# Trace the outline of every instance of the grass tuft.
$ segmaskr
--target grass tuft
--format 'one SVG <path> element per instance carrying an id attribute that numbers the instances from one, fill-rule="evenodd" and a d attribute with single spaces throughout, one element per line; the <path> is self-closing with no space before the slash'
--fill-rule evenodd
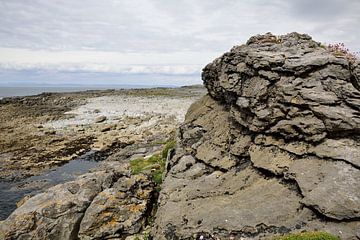
<path id="1" fill-rule="evenodd" d="M 290 234 L 285 236 L 273 238 L 273 240 L 340 240 L 340 238 L 324 232 L 306 232 L 302 233 Z"/>
<path id="2" fill-rule="evenodd" d="M 165 167 L 166 160 L 168 151 L 173 148 L 175 147 L 176 142 L 172 140 L 170 140 L 164 144 L 164 146 L 161 152 L 161 153 L 150 156 L 152 157 L 146 158 L 142 158 L 131 160 L 130 163 L 131 173 L 135 175 L 141 173 L 150 173 L 151 176 L 154 183 L 156 183 L 159 187 L 162 182 L 162 177 Z"/>
<path id="3" fill-rule="evenodd" d="M 169 150 L 175 148 L 176 141 L 172 140 L 171 140 L 167 142 L 164 147 L 161 154 L 163 159 L 165 159 L 166 161 L 167 155 Z"/>

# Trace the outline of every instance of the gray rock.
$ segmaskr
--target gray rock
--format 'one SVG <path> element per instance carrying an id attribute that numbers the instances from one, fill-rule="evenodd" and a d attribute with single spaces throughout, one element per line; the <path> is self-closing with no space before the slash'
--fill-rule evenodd
<path id="1" fill-rule="evenodd" d="M 295 180 L 299 185 L 301 192 L 304 197 L 302 201 L 305 205 L 310 206 L 320 212 L 327 217 L 339 220 L 354 219 L 358 219 L 360 216 L 360 171 L 357 169 L 346 163 L 338 161 L 326 161 L 319 159 L 307 158 L 309 159 L 297 159 L 291 166 L 289 172 L 295 176 Z"/>
<path id="2" fill-rule="evenodd" d="M 103 115 L 96 117 L 94 120 L 95 123 L 101 123 L 105 121 L 106 121 L 107 117 L 106 119 L 106 116 L 101 116 Z"/>
<path id="3" fill-rule="evenodd" d="M 130 160 L 133 160 L 143 158 L 145 157 L 145 154 L 142 154 L 138 153 L 140 154 L 135 154 L 130 157 Z"/>
<path id="4" fill-rule="evenodd" d="M 197 239 L 201 236 L 222 239 L 248 237 L 255 239 L 267 238 L 285 233 L 317 230 L 329 232 L 344 239 L 356 239 L 359 227 L 360 183 L 359 153 L 360 145 L 360 113 L 359 70 L 358 63 L 341 56 L 336 56 L 306 35 L 295 33 L 279 36 L 268 34 L 251 37 L 247 44 L 235 47 L 203 68 L 202 78 L 209 95 L 202 98 L 191 106 L 179 131 L 176 152 L 168 162 L 168 171 L 160 193 L 159 204 L 152 233 L 155 239 Z"/>
<path id="5" fill-rule="evenodd" d="M 360 142 L 352 139 L 327 139 L 319 144 L 309 149 L 308 152 L 312 153 L 316 155 L 321 158 L 328 158 L 332 159 L 343 160 L 354 165 L 358 168 L 360 168 Z"/>

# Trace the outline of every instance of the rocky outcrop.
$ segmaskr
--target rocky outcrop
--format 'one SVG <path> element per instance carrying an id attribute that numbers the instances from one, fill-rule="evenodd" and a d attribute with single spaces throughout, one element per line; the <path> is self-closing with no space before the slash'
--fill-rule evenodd
<path id="1" fill-rule="evenodd" d="M 222 239 L 246 237 L 259 238 L 309 230 L 324 230 L 345 239 L 356 239 L 360 237 L 360 112 L 359 62 L 342 55 L 332 52 L 306 35 L 292 33 L 279 37 L 269 34 L 254 36 L 244 45 L 233 47 L 231 51 L 216 59 L 204 68 L 202 77 L 209 94 L 192 105 L 188 111 L 185 122 L 179 129 L 176 153 L 168 162 L 168 171 L 162 187 L 153 232 L 154 239 L 198 239 L 201 235 L 207 239 Z"/>
<path id="2" fill-rule="evenodd" d="M 117 238 L 122 239 L 126 237 L 140 232 L 152 210 L 155 193 L 155 187 L 152 181 L 146 176 L 141 174 L 137 175 L 131 175 L 126 166 L 117 162 L 107 162 L 102 169 L 97 171 L 80 176 L 76 180 L 55 186 L 42 193 L 35 196 L 27 200 L 4 221 L 0 225 L 0 239 L 88 239 L 112 239 Z"/>

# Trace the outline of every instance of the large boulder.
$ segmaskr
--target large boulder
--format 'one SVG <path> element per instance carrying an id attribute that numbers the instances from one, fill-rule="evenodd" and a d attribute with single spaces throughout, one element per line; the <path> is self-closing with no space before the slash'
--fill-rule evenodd
<path id="1" fill-rule="evenodd" d="M 307 35 L 292 33 L 282 36 L 268 34 L 252 37 L 246 44 L 235 47 L 203 68 L 202 78 L 209 94 L 192 105 L 188 111 L 185 122 L 178 131 L 178 144 L 175 155 L 167 163 L 168 169 L 161 191 L 153 232 L 154 239 L 197 239 L 202 236 L 206 239 L 224 239 L 246 237 L 259 238 L 309 230 L 324 230 L 345 239 L 356 239 L 360 237 L 360 116 L 359 63 L 345 54 L 334 53 Z"/>

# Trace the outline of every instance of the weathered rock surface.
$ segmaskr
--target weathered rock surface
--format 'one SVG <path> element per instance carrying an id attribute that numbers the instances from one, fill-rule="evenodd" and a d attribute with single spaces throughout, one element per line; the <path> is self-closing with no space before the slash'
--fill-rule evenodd
<path id="1" fill-rule="evenodd" d="M 136 175 L 134 176 L 124 176 L 119 178 L 112 187 L 104 190 L 95 197 L 85 213 L 80 225 L 79 238 L 82 239 L 98 239 L 122 237 L 138 233 L 145 224 L 147 211 L 151 210 L 152 204 L 151 200 L 154 196 L 154 184 L 144 175 Z"/>
<path id="2" fill-rule="evenodd" d="M 116 162 L 110 162 L 101 170 L 80 176 L 76 180 L 55 186 L 40 194 L 34 196 L 27 200 L 4 221 L 0 223 L 0 239 L 102 239 L 106 239 L 120 237 L 124 238 L 129 235 L 139 233 L 151 210 L 155 189 L 154 184 L 144 175 L 139 175 L 131 176 L 126 167 Z"/>
<path id="3" fill-rule="evenodd" d="M 211 239 L 222 239 L 246 237 L 259 238 L 307 230 L 324 230 L 345 239 L 356 239 L 360 225 L 360 155 L 360 108 L 359 63 L 351 61 L 345 56 L 335 55 L 306 35 L 292 33 L 278 37 L 268 34 L 253 37 L 244 45 L 234 47 L 231 51 L 216 59 L 204 68 L 202 77 L 209 94 L 192 105 L 188 111 L 184 124 L 179 128 L 177 153 L 167 162 L 168 170 L 163 184 L 154 226 L 152 233 L 155 239 L 197 239 L 201 236 Z"/>
<path id="4" fill-rule="evenodd" d="M 313 207 L 327 217 L 339 220 L 350 219 L 360 219 L 360 206 L 359 202 L 360 196 L 360 172 L 359 170 L 344 162 L 336 161 L 330 161 L 308 158 L 306 159 L 298 159 L 290 167 L 289 173 L 294 175 L 294 177 L 300 188 L 303 196 L 302 202 L 307 206 Z"/>

